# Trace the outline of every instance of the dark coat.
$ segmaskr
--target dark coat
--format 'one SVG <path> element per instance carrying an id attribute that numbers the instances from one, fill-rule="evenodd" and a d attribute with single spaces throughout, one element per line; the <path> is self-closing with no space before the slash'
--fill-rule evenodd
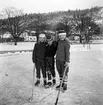
<path id="1" fill-rule="evenodd" d="M 46 57 L 54 57 L 56 53 L 57 47 L 57 42 L 53 42 L 52 45 L 46 44 Z"/>
<path id="2" fill-rule="evenodd" d="M 66 37 L 66 39 L 62 41 L 63 40 L 59 40 L 58 43 L 57 51 L 56 56 L 56 60 L 58 60 L 66 62 L 70 62 L 70 44 L 68 39 Z"/>
<path id="3" fill-rule="evenodd" d="M 46 47 L 46 43 L 42 42 L 38 43 L 36 43 L 33 50 L 32 57 L 33 63 L 35 63 L 36 59 L 44 60 L 45 58 Z"/>

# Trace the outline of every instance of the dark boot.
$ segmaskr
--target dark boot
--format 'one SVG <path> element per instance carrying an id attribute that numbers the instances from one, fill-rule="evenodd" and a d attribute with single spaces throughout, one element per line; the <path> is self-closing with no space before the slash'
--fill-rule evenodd
<path id="1" fill-rule="evenodd" d="M 56 83 L 56 80 L 55 79 L 51 80 L 53 81 L 53 87 Z"/>
<path id="2" fill-rule="evenodd" d="M 57 91 L 60 87 L 60 83 L 58 86 L 56 86 Z"/>
<path id="3" fill-rule="evenodd" d="M 35 86 L 38 86 L 40 84 L 40 80 L 37 80 L 35 84 Z"/>
<path id="4" fill-rule="evenodd" d="M 44 87 L 48 86 L 47 85 L 47 81 L 45 79 L 44 81 Z"/>
<path id="5" fill-rule="evenodd" d="M 52 87 L 52 82 L 48 82 L 46 86 L 45 84 L 45 88 L 49 88 Z"/>
<path id="6" fill-rule="evenodd" d="M 67 84 L 63 84 L 62 92 L 65 92 L 67 89 Z"/>
<path id="7" fill-rule="evenodd" d="M 51 87 L 52 86 L 52 82 L 48 82 L 48 86 Z"/>
<path id="8" fill-rule="evenodd" d="M 56 89 L 59 90 L 60 88 L 61 82 L 57 87 L 56 85 Z M 63 88 L 64 83 L 63 82 L 61 88 Z"/>
<path id="9" fill-rule="evenodd" d="M 63 91 L 66 91 L 67 89 L 67 84 L 64 83 L 63 86 Z"/>

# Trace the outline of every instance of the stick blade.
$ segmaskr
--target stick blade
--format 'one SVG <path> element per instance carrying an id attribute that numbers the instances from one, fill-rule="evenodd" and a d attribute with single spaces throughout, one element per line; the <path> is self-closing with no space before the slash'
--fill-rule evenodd
<path id="1" fill-rule="evenodd" d="M 56 105 L 57 105 L 58 101 L 58 99 L 57 97 L 55 104 Z"/>

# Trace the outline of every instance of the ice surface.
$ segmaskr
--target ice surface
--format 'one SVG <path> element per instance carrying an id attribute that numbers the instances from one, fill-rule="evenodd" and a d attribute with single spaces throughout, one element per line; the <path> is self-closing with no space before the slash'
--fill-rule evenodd
<path id="1" fill-rule="evenodd" d="M 95 45 L 91 45 L 91 49 L 87 49 L 87 47 L 84 48 L 83 45 L 71 45 L 71 49 L 70 70 L 68 76 L 68 89 L 65 93 L 61 93 L 59 98 L 58 105 L 103 105 L 103 45 L 101 44 L 93 44 Z M 0 105 L 54 105 L 57 95 L 57 91 L 55 91 L 55 88 L 49 89 L 44 89 L 42 86 L 43 82 L 41 77 L 41 85 L 38 87 L 34 87 L 34 93 L 33 91 L 34 96 L 32 101 L 29 101 L 30 96 L 31 98 L 32 92 L 32 80 L 33 68 L 32 57 L 32 53 L 28 51 L 24 52 L 17 52 L 13 53 L 9 52 L 4 54 L 0 54 Z M 29 43 L 28 47 L 25 43 L 25 47 L 21 42 L 20 46 L 14 47 L 14 45 L 6 45 L 0 44 L 0 49 L 2 45 L 2 47 L 1 51 L 6 50 L 17 50 L 24 49 L 29 50 L 33 49 L 34 43 Z M 59 84 L 59 80 L 57 70 L 56 71 L 57 86 Z M 35 80 L 36 82 L 36 77 Z"/>

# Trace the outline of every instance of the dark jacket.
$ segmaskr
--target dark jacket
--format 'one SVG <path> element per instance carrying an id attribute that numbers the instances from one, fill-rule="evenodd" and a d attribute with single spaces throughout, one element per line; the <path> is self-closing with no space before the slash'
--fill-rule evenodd
<path id="1" fill-rule="evenodd" d="M 46 57 L 54 57 L 56 53 L 57 47 L 57 42 L 54 41 L 52 44 L 53 45 L 46 44 Z"/>
<path id="2" fill-rule="evenodd" d="M 40 43 L 36 43 L 33 50 L 32 57 L 33 62 L 35 63 L 36 59 L 44 60 L 45 58 L 46 44 L 47 43 L 41 42 Z"/>
<path id="3" fill-rule="evenodd" d="M 63 40 L 59 40 L 58 43 L 58 45 L 56 55 L 56 60 L 65 61 L 66 62 L 70 62 L 70 44 L 68 39 L 66 37 L 66 39 L 62 41 Z"/>

